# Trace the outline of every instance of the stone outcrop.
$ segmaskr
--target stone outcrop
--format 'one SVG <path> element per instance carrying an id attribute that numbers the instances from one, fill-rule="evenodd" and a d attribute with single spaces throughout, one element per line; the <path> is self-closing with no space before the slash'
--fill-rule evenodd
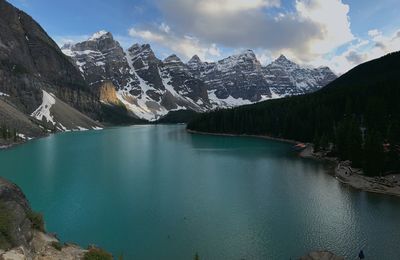
<path id="1" fill-rule="evenodd" d="M 32 240 L 33 236 L 32 221 L 28 218 L 31 211 L 28 201 L 20 189 L 15 185 L 1 178 L 0 179 L 0 249 L 6 250 L 18 246 L 23 246 L 28 248 Z"/>
<path id="2" fill-rule="evenodd" d="M 102 84 L 99 91 L 100 93 L 100 101 L 108 104 L 117 105 L 120 103 L 116 94 L 116 88 L 112 82 L 107 81 Z"/>
<path id="3" fill-rule="evenodd" d="M 0 177 L 0 260 L 52 260 L 56 259 L 69 260 L 83 259 L 84 255 L 89 251 L 73 244 L 61 244 L 59 240 L 53 235 L 47 234 L 43 229 L 39 231 L 36 221 L 33 216 L 33 213 L 27 200 L 20 188 L 4 179 Z"/>

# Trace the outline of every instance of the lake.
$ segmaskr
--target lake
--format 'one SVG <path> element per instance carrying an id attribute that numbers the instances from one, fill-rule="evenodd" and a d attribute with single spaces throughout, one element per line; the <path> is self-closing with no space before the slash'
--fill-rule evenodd
<path id="1" fill-rule="evenodd" d="M 24 191 L 35 210 L 44 213 L 47 231 L 56 233 L 63 242 L 73 241 L 85 247 L 89 244 L 95 244 L 105 248 L 117 256 L 123 253 L 125 259 L 192 259 L 196 252 L 204 259 L 293 259 L 315 249 L 327 249 L 354 260 L 360 249 L 364 249 L 367 259 L 400 259 L 400 199 L 382 195 L 377 195 L 360 192 L 339 183 L 329 173 L 332 169 L 331 165 L 298 157 L 290 144 L 275 141 L 246 137 L 224 137 L 187 134 L 183 125 L 113 127 L 102 131 L 80 132 L 57 134 L 0 152 L 1 176 L 18 184 Z"/>

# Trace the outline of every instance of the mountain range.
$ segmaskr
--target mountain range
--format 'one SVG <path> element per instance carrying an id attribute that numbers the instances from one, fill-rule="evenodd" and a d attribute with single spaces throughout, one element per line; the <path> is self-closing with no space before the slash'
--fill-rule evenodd
<path id="1" fill-rule="evenodd" d="M 321 88 L 336 78 L 335 74 L 327 67 L 317 68 L 308 68 L 297 65 L 283 56 L 266 66 L 262 66 L 253 51 L 248 50 L 215 62 L 204 62 L 196 55 L 186 63 L 174 54 L 162 60 L 157 58 L 149 44 L 135 44 L 125 51 L 111 33 L 103 31 L 97 32 L 87 40 L 79 43 L 64 45 L 61 49 L 32 17 L 3 0 L 0 0 L 0 116 L 1 122 L 0 129 L 9 137 L 12 129 L 18 137 L 27 139 L 43 135 L 48 132 L 61 131 L 70 131 L 102 128 L 105 124 L 140 123 L 159 120 L 171 112 L 184 110 L 198 112 L 205 112 L 220 108 L 225 108 L 254 103 L 269 99 L 308 93 Z"/>
<path id="2" fill-rule="evenodd" d="M 198 112 L 203 112 L 218 108 L 234 107 L 241 105 L 254 103 L 269 99 L 309 93 L 319 89 L 334 80 L 336 76 L 328 67 L 314 68 L 308 68 L 299 66 L 282 55 L 270 64 L 263 67 L 252 50 L 247 50 L 239 54 L 231 56 L 216 62 L 203 62 L 196 54 L 186 64 L 175 54 L 169 56 L 163 60 L 157 58 L 149 44 L 135 44 L 125 51 L 109 32 L 101 31 L 96 33 L 86 41 L 75 44 L 67 44 L 62 47 L 62 52 L 71 57 L 90 86 L 100 93 L 100 98 L 103 103 L 114 104 L 123 103 L 134 116 L 151 121 L 156 120 L 171 111 L 182 110 L 192 110 Z"/>

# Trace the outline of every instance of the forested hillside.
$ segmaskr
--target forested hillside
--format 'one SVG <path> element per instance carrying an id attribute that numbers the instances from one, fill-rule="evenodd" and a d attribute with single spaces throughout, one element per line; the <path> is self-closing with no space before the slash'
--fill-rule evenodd
<path id="1" fill-rule="evenodd" d="M 330 142 L 334 144 L 333 152 L 342 159 L 348 159 L 352 161 L 354 166 L 361 166 L 370 175 L 400 171 L 399 155 L 400 144 L 400 51 L 363 64 L 348 72 L 319 91 L 311 94 L 268 101 L 252 105 L 206 113 L 198 116 L 188 124 L 188 129 L 205 132 L 220 133 L 242 134 L 265 135 L 314 143 L 317 149 L 325 149 Z"/>

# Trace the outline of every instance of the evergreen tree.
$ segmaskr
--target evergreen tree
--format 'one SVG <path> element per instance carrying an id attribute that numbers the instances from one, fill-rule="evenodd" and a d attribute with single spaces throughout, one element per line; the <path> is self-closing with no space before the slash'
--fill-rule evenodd
<path id="1" fill-rule="evenodd" d="M 382 139 L 380 134 L 381 133 L 372 131 L 367 134 L 367 135 L 364 152 L 365 152 L 365 156 L 364 169 L 365 173 L 370 176 L 381 175 L 383 168 L 384 157 Z"/>

